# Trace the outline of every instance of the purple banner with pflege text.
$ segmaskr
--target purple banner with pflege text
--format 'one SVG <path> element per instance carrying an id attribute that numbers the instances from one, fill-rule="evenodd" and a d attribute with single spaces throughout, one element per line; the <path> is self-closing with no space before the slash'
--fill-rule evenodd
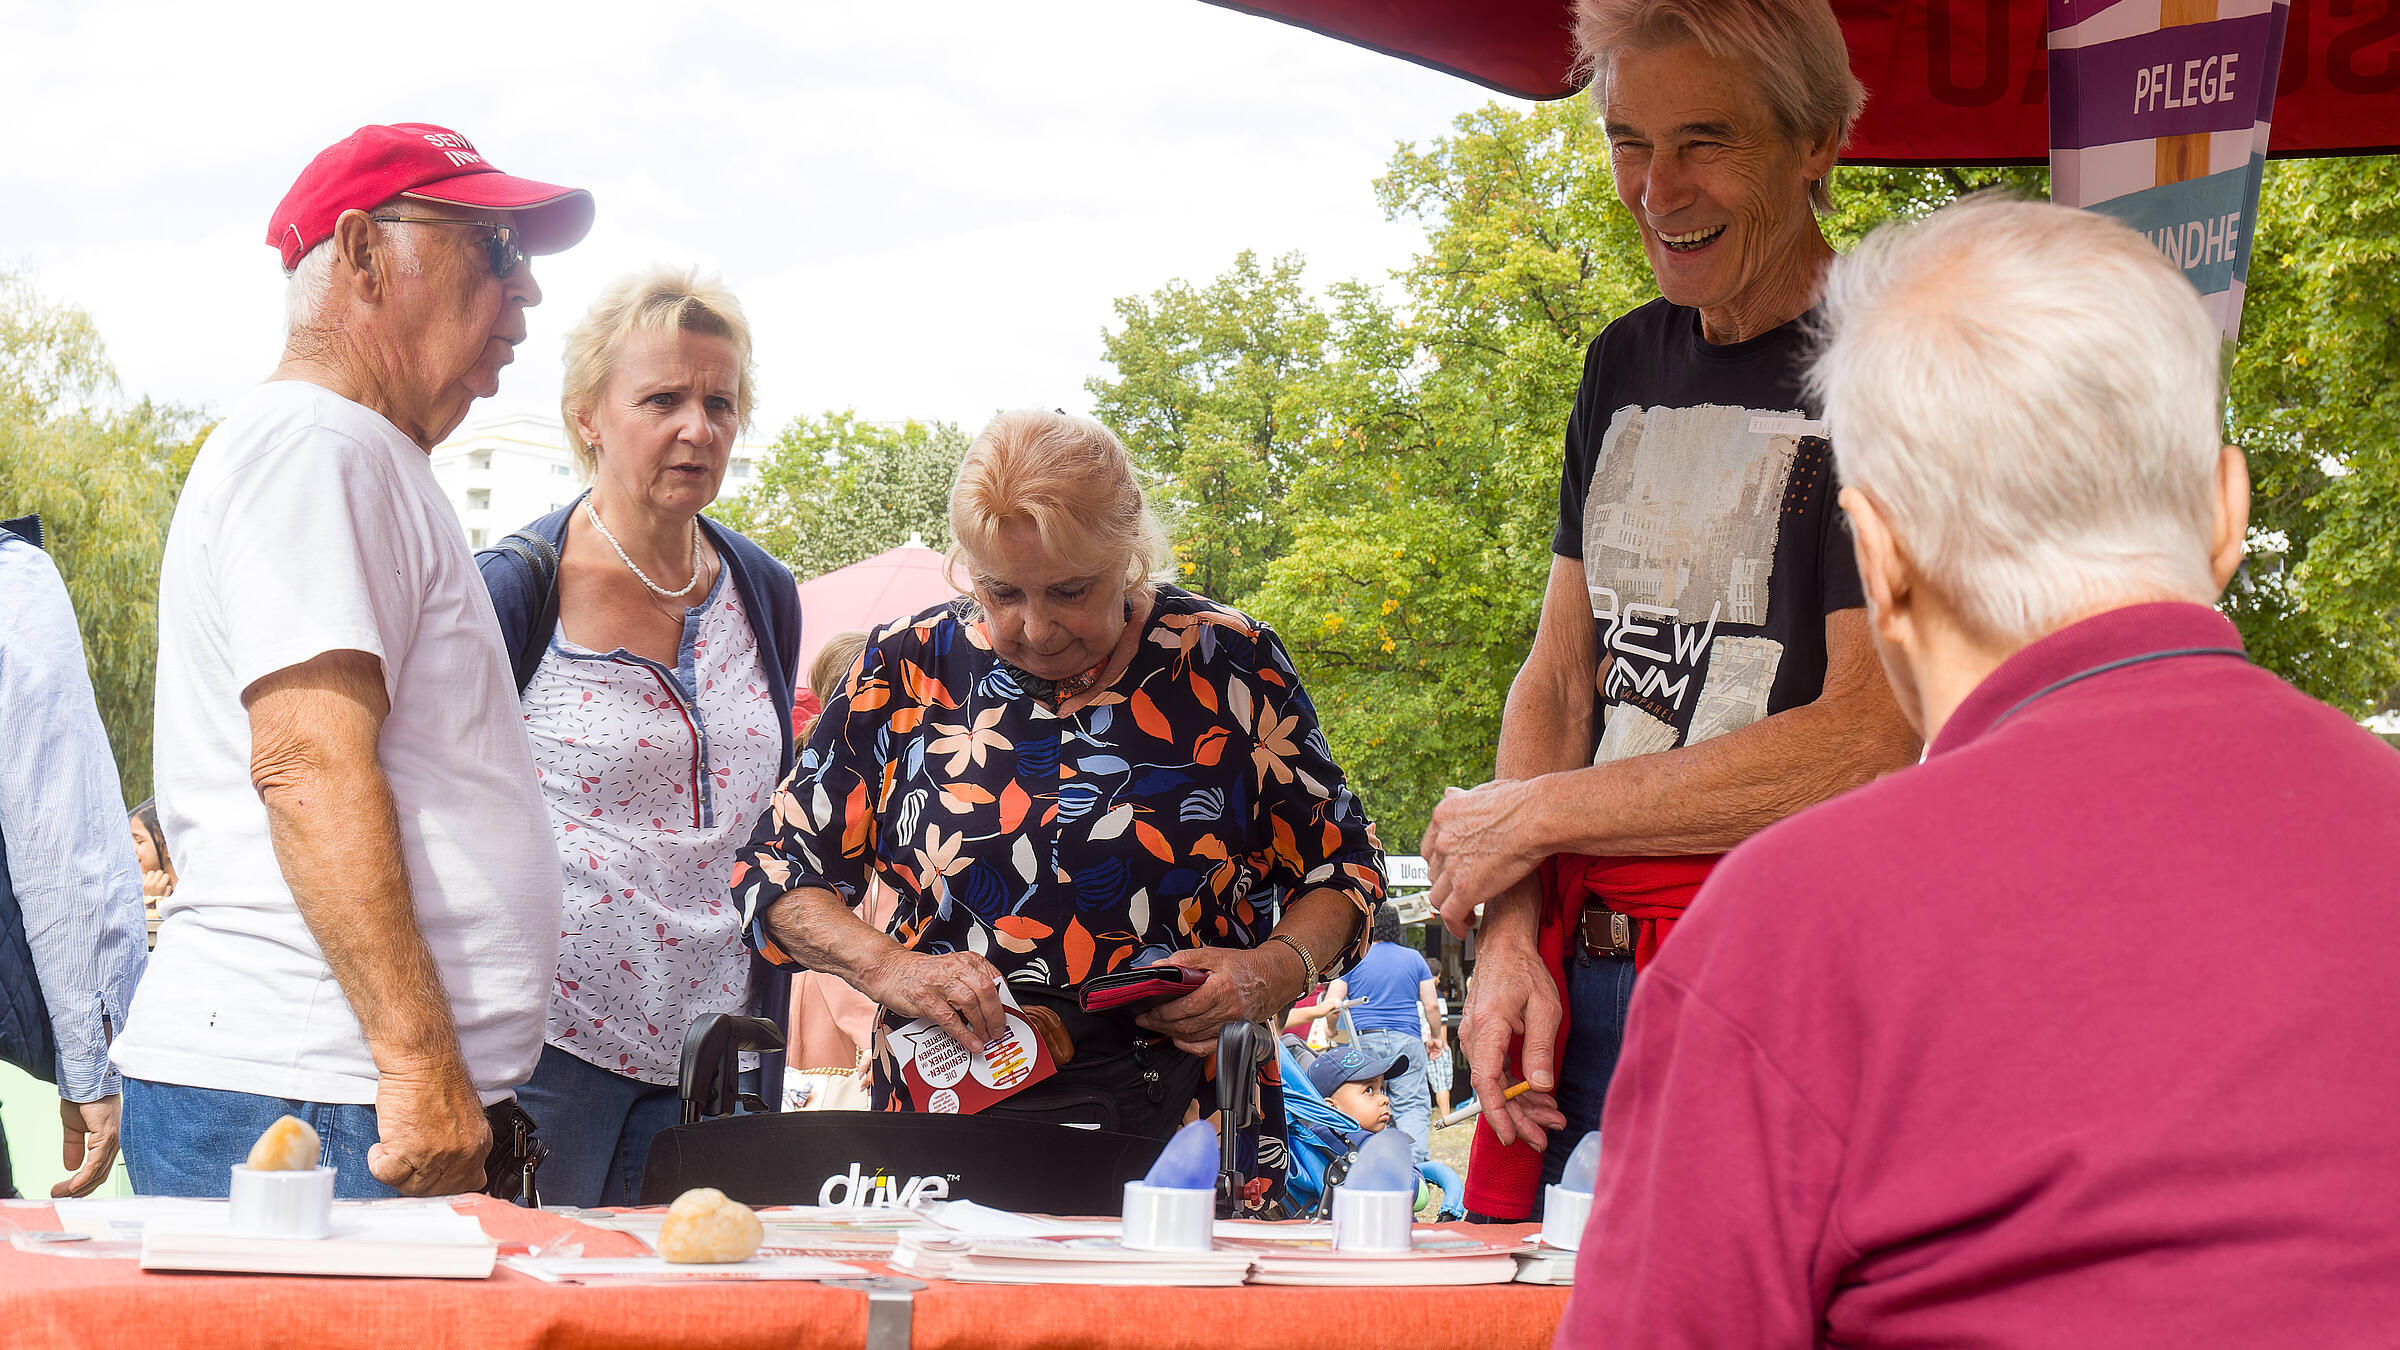
<path id="1" fill-rule="evenodd" d="M 2243 129 L 2257 121 L 2261 87 L 2271 87 L 2278 72 L 2265 61 L 2274 15 L 2257 15 L 2168 28 L 2093 46 L 2054 50 L 2049 57 L 2053 148 L 2077 148 L 2165 136 Z"/>
<path id="2" fill-rule="evenodd" d="M 2286 0 L 2048 0 L 2053 201 L 2115 216 L 2143 234 L 2184 273 L 2229 341 L 2238 335 L 2289 5 Z"/>

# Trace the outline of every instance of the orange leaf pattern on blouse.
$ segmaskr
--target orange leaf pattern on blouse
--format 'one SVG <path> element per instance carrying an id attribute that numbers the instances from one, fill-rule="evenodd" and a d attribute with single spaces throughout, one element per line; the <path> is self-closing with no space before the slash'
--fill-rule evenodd
<path id="1" fill-rule="evenodd" d="M 740 887 L 759 913 L 787 888 L 824 886 L 857 903 L 876 874 L 899 896 L 892 927 L 925 952 L 978 951 L 1015 983 L 1069 988 L 1094 973 L 1200 945 L 1255 946 L 1272 927 L 1277 906 L 1253 900 L 1332 889 L 1366 912 L 1381 898 L 1381 856 L 1368 819 L 1327 749 L 1311 703 L 1281 643 L 1266 626 L 1187 591 L 1162 587 L 1128 668 L 1088 705 L 1062 718 L 1024 691 L 959 601 L 880 630 L 824 714 L 746 849 Z"/>

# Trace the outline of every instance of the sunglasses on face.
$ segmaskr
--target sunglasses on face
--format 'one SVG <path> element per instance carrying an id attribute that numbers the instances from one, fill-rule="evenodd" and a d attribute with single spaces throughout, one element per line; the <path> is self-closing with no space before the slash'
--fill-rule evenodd
<path id="1" fill-rule="evenodd" d="M 480 221 L 427 217 L 391 216 L 369 216 L 371 220 L 381 223 L 422 223 L 476 228 L 490 231 L 483 241 L 492 275 L 496 278 L 505 279 L 515 270 L 524 255 L 515 242 L 515 231 L 510 227 Z"/>

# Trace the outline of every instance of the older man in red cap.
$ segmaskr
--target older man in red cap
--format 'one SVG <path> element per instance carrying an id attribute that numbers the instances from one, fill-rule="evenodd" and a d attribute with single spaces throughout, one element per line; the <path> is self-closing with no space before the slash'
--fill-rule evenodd
<path id="1" fill-rule="evenodd" d="M 341 1195 L 440 1194 L 482 1189 L 494 1136 L 488 1121 L 535 1066 L 555 958 L 557 862 L 490 599 L 426 456 L 497 383 L 542 295 L 526 256 L 564 250 L 588 232 L 594 210 L 588 193 L 502 174 L 467 138 L 440 126 L 367 126 L 316 157 L 277 207 L 267 235 L 288 276 L 288 335 L 280 366 L 227 413 L 195 460 L 170 531 L 162 567 L 155 768 L 162 827 L 174 840 L 183 883 L 163 905 L 159 946 L 112 1053 L 126 1080 L 124 1140 L 135 1187 L 146 1194 L 221 1196 L 260 1132 L 286 1113 L 313 1125 Z"/>

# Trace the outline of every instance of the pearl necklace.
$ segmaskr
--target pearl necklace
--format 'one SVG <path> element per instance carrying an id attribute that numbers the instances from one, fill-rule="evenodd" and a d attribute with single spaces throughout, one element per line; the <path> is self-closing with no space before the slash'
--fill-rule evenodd
<path id="1" fill-rule="evenodd" d="M 603 522 L 587 497 L 584 504 L 587 517 L 612 547 L 626 567 L 651 591 L 661 598 L 680 599 L 688 595 L 699 583 L 703 572 L 701 547 L 696 517 L 692 523 L 691 578 L 683 588 L 670 590 L 655 583 L 632 560 Z"/>

